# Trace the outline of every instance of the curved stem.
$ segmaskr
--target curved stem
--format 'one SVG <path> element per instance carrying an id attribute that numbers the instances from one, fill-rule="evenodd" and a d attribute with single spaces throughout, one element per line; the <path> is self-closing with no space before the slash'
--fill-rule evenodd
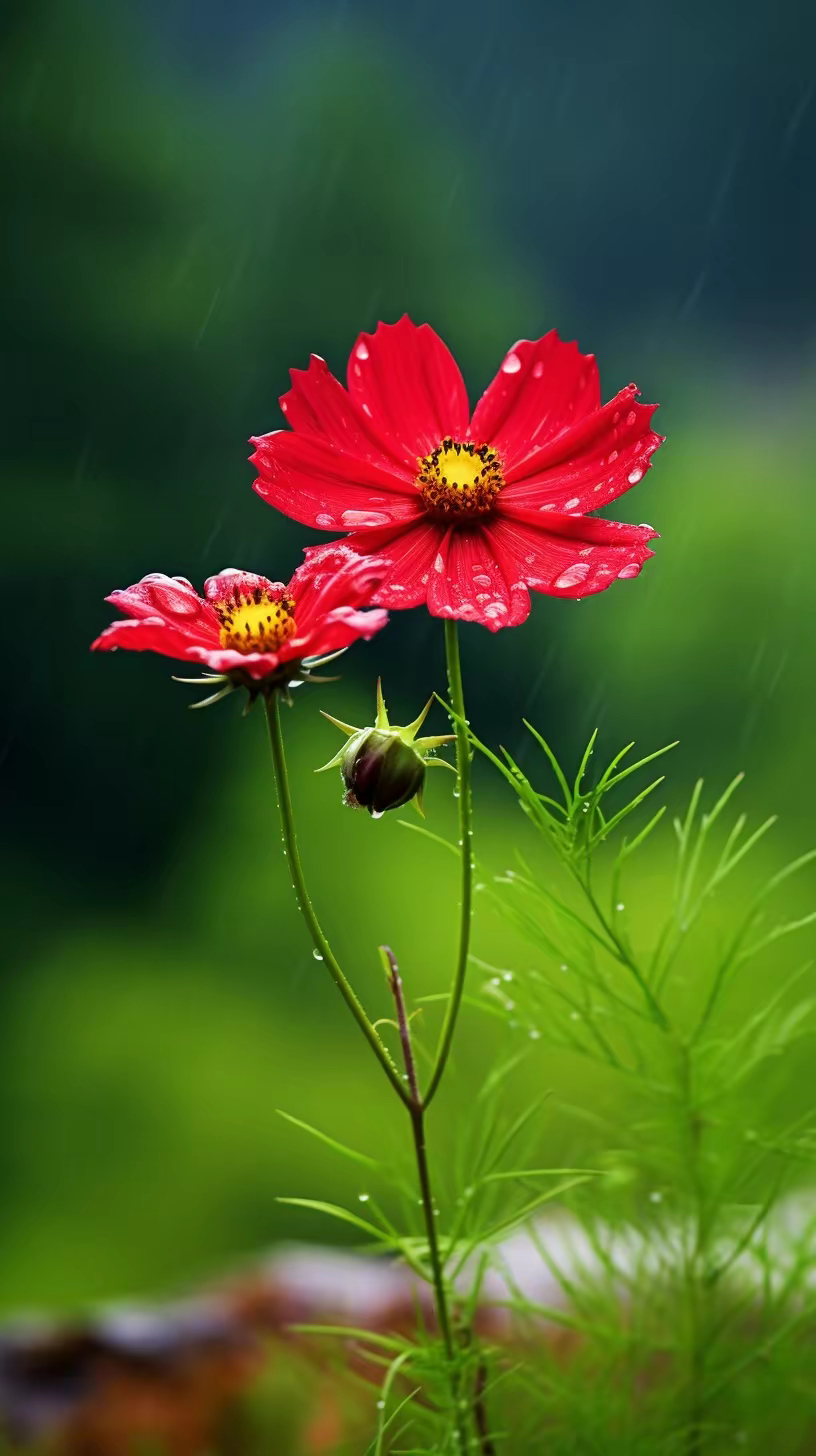
<path id="1" fill-rule="evenodd" d="M 463 1453 L 467 1450 L 468 1436 L 459 1400 L 460 1382 L 456 1362 L 456 1350 L 445 1282 L 444 1269 L 435 1221 L 435 1212 L 426 1142 L 425 1107 L 420 1093 L 402 981 L 395 956 L 389 947 L 383 946 L 381 950 L 395 1003 L 400 1037 L 411 1096 L 408 1103 L 427 1240 L 437 1319 L 450 1371 L 454 1418 L 460 1449 Z"/>
<path id="2" fill-rule="evenodd" d="M 473 860 L 472 851 L 471 756 L 467 729 L 456 620 L 448 619 L 445 623 L 445 640 L 450 702 L 456 716 L 456 738 L 457 784 L 459 799 L 459 838 L 461 853 L 461 892 L 459 946 L 454 978 L 433 1070 L 424 1100 L 425 1108 L 429 1105 L 439 1085 L 449 1056 L 464 988 L 469 953 L 472 907 Z"/>
<path id="3" fill-rule="evenodd" d="M 427 1156 L 425 1126 L 425 1108 L 420 1093 L 408 1019 L 406 1012 L 403 986 L 396 959 L 389 947 L 381 947 L 389 972 L 389 981 L 396 1007 L 399 1031 L 411 1097 L 408 1108 L 411 1119 L 424 1219 L 426 1230 L 438 1321 L 448 1360 L 452 1365 L 454 1359 L 454 1348 L 442 1261 L 437 1234 L 429 1168 Z"/>
<path id="4" fill-rule="evenodd" d="M 266 699 L 266 711 L 286 857 L 296 898 L 317 952 L 326 965 L 339 991 L 390 1081 L 403 1102 L 408 1104 L 411 1098 L 387 1050 L 342 971 L 320 926 L 307 890 L 297 845 L 280 718 L 280 694 L 274 691 Z"/>

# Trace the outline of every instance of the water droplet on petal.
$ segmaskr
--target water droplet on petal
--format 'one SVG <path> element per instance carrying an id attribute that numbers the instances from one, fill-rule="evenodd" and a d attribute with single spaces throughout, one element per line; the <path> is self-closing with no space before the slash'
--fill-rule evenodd
<path id="1" fill-rule="evenodd" d="M 572 497 L 564 504 L 563 509 L 566 513 L 573 510 L 580 504 L 578 497 Z"/>
<path id="2" fill-rule="evenodd" d="M 580 585 L 586 578 L 590 570 L 589 563 L 585 561 L 579 561 L 568 567 L 554 582 L 555 589 L 565 589 Z"/>
<path id="3" fill-rule="evenodd" d="M 361 528 L 378 526 L 388 524 L 391 518 L 388 514 L 378 511 L 344 510 L 341 516 L 342 524 L 350 528 Z"/>
<path id="4" fill-rule="evenodd" d="M 335 524 L 333 517 L 324 513 L 316 515 L 316 525 L 321 528 L 328 529 L 333 529 Z"/>
<path id="5" fill-rule="evenodd" d="M 618 573 L 618 579 L 630 579 L 638 576 L 641 570 L 641 564 L 633 562 L 622 567 Z"/>
<path id="6" fill-rule="evenodd" d="M 532 370 L 532 374 L 534 378 L 540 378 L 544 371 L 544 362 L 540 360 L 535 363 Z"/>
<path id="7" fill-rule="evenodd" d="M 501 367 L 502 372 L 509 374 L 514 374 L 520 371 L 522 367 L 522 361 L 514 351 L 510 351 L 505 358 Z"/>
<path id="8" fill-rule="evenodd" d="M 437 553 L 434 562 L 434 570 L 439 573 L 443 573 L 445 569 L 445 561 L 441 553 Z"/>
<path id="9" fill-rule="evenodd" d="M 628 476 L 628 482 L 632 485 L 637 484 L 641 479 L 643 475 L 643 471 L 641 467 L 637 467 L 631 471 Z"/>
<path id="10" fill-rule="evenodd" d="M 369 351 L 365 342 L 361 340 L 356 347 L 355 354 L 358 359 L 364 361 L 369 358 Z"/>

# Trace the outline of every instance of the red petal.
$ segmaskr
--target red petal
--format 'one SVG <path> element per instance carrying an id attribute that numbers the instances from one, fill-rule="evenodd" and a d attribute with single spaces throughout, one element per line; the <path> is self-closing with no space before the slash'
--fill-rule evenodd
<path id="1" fill-rule="evenodd" d="M 188 636 L 158 618 L 146 616 L 140 619 L 128 619 L 115 622 L 105 629 L 91 645 L 91 650 L 111 651 L 120 648 L 137 651 L 149 651 L 181 660 L 187 660 L 200 649 L 193 645 Z"/>
<path id="2" fill-rule="evenodd" d="M 428 608 L 432 615 L 478 622 L 493 631 L 522 623 L 531 611 L 528 588 L 511 560 L 509 575 L 493 550 L 492 530 L 478 527 L 454 527 L 448 531 L 434 560 L 428 592 Z"/>
<path id="3" fill-rule="evenodd" d="M 432 563 L 445 533 L 445 526 L 424 518 L 406 528 L 363 531 L 347 538 L 347 542 L 359 554 L 377 556 L 388 560 L 382 583 L 375 593 L 374 600 L 378 605 L 398 609 L 413 607 L 422 604 L 426 601 Z"/>
<path id="4" fill-rule="evenodd" d="M 200 647 L 191 647 L 186 654 L 188 658 L 201 663 L 218 673 L 227 673 L 234 670 L 239 670 L 255 680 L 261 680 L 274 671 L 287 654 L 283 653 L 254 653 L 244 654 L 231 649 L 216 649 Z"/>
<path id="5" fill-rule="evenodd" d="M 294 638 L 287 648 L 285 656 L 316 657 L 346 648 L 361 638 L 368 640 L 388 624 L 388 612 L 381 609 L 359 610 L 351 606 L 342 606 L 335 609 L 317 623 L 307 636 Z"/>
<path id="6" fill-rule="evenodd" d="M 448 348 L 428 324 L 417 326 L 405 315 L 396 324 L 379 324 L 374 335 L 361 333 L 349 359 L 348 380 L 350 394 L 370 420 L 372 428 L 385 449 L 400 458 L 414 475 L 418 458 L 427 455 L 448 435 L 464 440 L 470 415 L 467 394 L 460 370 Z"/>
<path id="7" fill-rule="evenodd" d="M 225 568 L 218 574 L 206 580 L 204 588 L 206 598 L 210 603 L 225 602 L 232 598 L 237 587 L 241 596 L 250 597 L 257 588 L 268 593 L 272 597 L 283 597 L 287 589 L 283 582 L 273 582 L 262 576 L 235 568 Z"/>
<path id="8" fill-rule="evenodd" d="M 541 519 L 557 528 L 552 531 L 539 525 L 532 512 L 518 512 L 512 517 L 495 517 L 488 530 L 494 551 L 507 576 L 515 575 L 534 589 L 550 595 L 581 598 L 605 589 L 616 579 L 637 576 L 646 560 L 654 554 L 645 544 L 657 534 L 649 527 L 637 527 L 595 518 L 548 516 Z"/>
<path id="9" fill-rule="evenodd" d="M 193 641 L 205 641 L 218 633 L 219 623 L 211 607 L 197 594 L 189 581 L 181 577 L 169 577 L 161 573 L 152 573 L 127 589 L 114 591 L 105 599 L 129 617 L 140 619 L 147 618 L 160 619 L 182 636 Z"/>
<path id="10" fill-rule="evenodd" d="M 470 439 L 497 447 L 507 472 L 535 446 L 540 446 L 597 409 L 601 403 L 598 369 L 593 355 L 582 355 L 576 343 L 562 341 L 554 330 L 536 341 L 521 340 L 508 352 L 496 376 L 477 404 L 470 427 Z"/>
<path id="11" fill-rule="evenodd" d="M 615 499 L 641 480 L 663 438 L 649 427 L 656 406 L 636 403 L 636 385 L 630 385 L 613 400 L 545 446 L 530 452 L 506 474 L 507 484 L 500 499 L 501 505 L 546 506 L 569 513 L 594 510 Z"/>
<path id="12" fill-rule="evenodd" d="M 285 514 L 305 524 L 327 530 L 350 530 L 412 520 L 421 512 L 420 498 L 414 487 L 391 471 L 337 449 L 321 437 L 278 431 L 255 440 L 257 449 L 252 458 L 261 473 L 253 485 L 258 494 Z"/>
<path id="13" fill-rule="evenodd" d="M 305 562 L 297 569 L 287 590 L 295 602 L 295 617 L 299 635 L 312 623 L 316 623 L 338 608 L 354 608 L 369 605 L 386 572 L 388 563 L 375 556 L 361 556 L 341 541 L 310 549 Z"/>
<path id="14" fill-rule="evenodd" d="M 280 398 L 280 406 L 291 428 L 297 432 L 321 436 L 342 451 L 396 473 L 410 484 L 416 473 L 414 458 L 409 471 L 397 454 L 390 454 L 384 444 L 378 440 L 369 419 L 320 357 L 312 354 L 308 370 L 291 369 L 292 388 Z"/>

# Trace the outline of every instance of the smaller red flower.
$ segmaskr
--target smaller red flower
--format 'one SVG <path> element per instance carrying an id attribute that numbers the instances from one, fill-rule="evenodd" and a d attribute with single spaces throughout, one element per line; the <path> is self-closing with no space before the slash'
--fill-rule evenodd
<path id="1" fill-rule="evenodd" d="M 177 659 L 195 662 L 248 686 L 273 678 L 281 683 L 298 675 L 302 662 L 341 651 L 359 638 L 369 639 L 386 625 L 389 615 L 382 609 L 365 611 L 383 577 L 384 562 L 376 558 L 362 558 L 342 543 L 333 543 L 313 552 L 287 585 L 247 572 L 229 568 L 206 580 L 203 599 L 186 578 L 153 573 L 128 589 L 115 591 L 105 599 L 125 613 L 125 620 L 114 622 L 92 643 L 92 650 L 125 649 L 154 652 Z"/>

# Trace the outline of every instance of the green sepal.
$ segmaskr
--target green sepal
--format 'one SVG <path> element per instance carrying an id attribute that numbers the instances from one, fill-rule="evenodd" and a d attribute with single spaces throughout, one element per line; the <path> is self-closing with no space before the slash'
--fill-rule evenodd
<path id="1" fill-rule="evenodd" d="M 381 678 L 378 678 L 376 689 L 376 711 L 375 728 L 389 730 L 390 725 L 382 690 Z"/>
<path id="2" fill-rule="evenodd" d="M 191 710 L 205 708 L 214 704 L 235 690 L 231 683 L 222 688 L 214 694 L 204 699 L 188 705 Z"/>
<path id="3" fill-rule="evenodd" d="M 424 752 L 431 750 L 448 743 L 455 741 L 455 734 L 430 736 L 415 740 L 415 746 Z"/>
<path id="4" fill-rule="evenodd" d="M 361 730 L 355 726 L 347 724 L 320 709 L 322 716 L 348 736 L 352 736 Z"/>
<path id="5" fill-rule="evenodd" d="M 433 695 L 425 705 L 416 719 L 410 724 L 402 728 L 400 732 L 404 742 L 412 742 L 416 739 L 416 735 L 426 719 L 434 700 Z"/>
<path id="6" fill-rule="evenodd" d="M 345 746 L 329 761 L 320 767 L 314 770 L 315 773 L 320 773 L 341 765 L 346 751 Z"/>
<path id="7" fill-rule="evenodd" d="M 457 771 L 454 765 L 443 759 L 432 756 L 428 756 L 424 760 L 426 768 L 435 767 L 442 767 L 456 774 Z"/>

